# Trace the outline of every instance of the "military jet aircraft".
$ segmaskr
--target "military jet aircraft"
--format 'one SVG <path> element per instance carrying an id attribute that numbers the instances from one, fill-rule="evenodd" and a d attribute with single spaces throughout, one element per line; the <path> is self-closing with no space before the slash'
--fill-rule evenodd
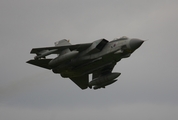
<path id="1" fill-rule="evenodd" d="M 100 39 L 95 41 L 91 43 L 81 44 L 71 45 L 69 41 L 69 40 L 64 39 L 57 42 L 55 42 L 55 46 L 51 47 L 34 48 L 31 50 L 31 54 L 36 54 L 36 56 L 31 60 L 27 61 L 27 63 L 41 67 L 47 69 L 52 70 L 54 73 L 59 74 L 64 78 L 69 78 L 82 89 L 92 88 L 94 89 L 105 88 L 105 86 L 109 85 L 117 81 L 116 77 L 120 76 L 121 73 L 113 72 L 112 71 L 117 62 L 121 60 L 122 58 L 126 58 L 130 56 L 135 50 L 141 46 L 144 41 L 139 39 L 133 38 L 122 37 L 113 40 L 109 42 L 108 40 L 104 39 Z M 54 58 L 47 58 L 48 55 L 55 54 L 58 56 Z M 92 74 L 92 79 L 90 82 L 89 79 L 89 74 Z"/>

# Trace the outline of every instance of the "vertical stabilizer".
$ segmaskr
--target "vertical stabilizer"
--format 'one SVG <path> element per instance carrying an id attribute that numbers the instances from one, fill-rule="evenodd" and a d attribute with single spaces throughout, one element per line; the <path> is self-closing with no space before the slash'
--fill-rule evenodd
<path id="1" fill-rule="evenodd" d="M 64 39 L 56 42 L 55 41 L 55 46 L 67 46 L 72 44 L 70 43 L 69 40 Z M 65 54 L 69 52 L 71 52 L 69 48 L 65 49 L 58 54 L 61 55 Z"/>
<path id="2" fill-rule="evenodd" d="M 71 45 L 69 41 L 69 40 L 64 39 L 56 42 L 55 41 L 55 46 L 64 46 Z"/>

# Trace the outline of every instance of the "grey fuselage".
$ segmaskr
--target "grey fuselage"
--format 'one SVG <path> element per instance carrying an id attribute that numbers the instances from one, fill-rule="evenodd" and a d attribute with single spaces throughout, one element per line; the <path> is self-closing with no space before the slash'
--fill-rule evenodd
<path id="1" fill-rule="evenodd" d="M 97 45 L 104 39 L 98 40 L 93 42 L 91 46 L 85 50 L 81 52 L 69 61 L 60 65 L 52 68 L 53 72 L 61 74 L 62 77 L 74 77 L 81 76 L 87 74 L 94 73 L 92 72 L 97 71 L 105 67 L 110 65 L 115 64 L 123 58 L 127 58 L 128 57 L 143 43 L 141 40 L 137 39 L 119 38 L 121 39 L 116 39 L 107 43 L 102 49 L 103 50 L 97 49 Z"/>
<path id="2" fill-rule="evenodd" d="M 90 43 L 71 45 L 69 41 L 65 39 L 55 42 L 55 46 L 50 47 L 34 48 L 32 49 L 30 53 L 32 54 L 36 54 L 37 56 L 33 57 L 35 58 L 28 61 L 27 62 L 27 63 L 40 67 L 51 70 L 55 73 L 60 75 L 65 78 L 69 78 L 77 85 L 82 89 L 92 88 L 95 89 L 104 88 L 109 85 L 117 81 L 116 77 L 118 77 L 122 74 L 117 72 L 112 72 L 112 71 L 114 67 L 117 63 L 119 61 L 123 58 L 126 58 L 130 56 L 135 50 L 141 46 L 144 41 L 143 40 L 135 39 L 136 38 L 130 39 L 126 37 L 121 37 L 123 38 L 116 39 L 110 42 L 105 39 L 100 39 Z M 46 58 L 47 56 L 52 54 L 56 54 L 58 56 L 54 58 Z M 92 74 L 92 79 L 90 82 L 89 78 L 89 74 Z"/>

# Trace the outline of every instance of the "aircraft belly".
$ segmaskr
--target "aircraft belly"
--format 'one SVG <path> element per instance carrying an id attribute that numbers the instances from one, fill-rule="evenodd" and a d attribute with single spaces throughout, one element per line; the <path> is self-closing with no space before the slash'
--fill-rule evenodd
<path id="1" fill-rule="evenodd" d="M 102 60 L 97 60 L 99 61 L 96 61 L 92 63 L 90 63 L 86 65 L 80 67 L 73 70 L 75 73 L 75 71 L 81 74 L 81 73 L 84 74 L 91 73 L 96 70 L 101 69 L 103 67 L 108 66 L 106 65 L 111 64 L 107 62 Z"/>
<path id="2" fill-rule="evenodd" d="M 112 59 L 114 57 L 112 56 L 105 56 L 104 58 L 100 57 L 97 59 L 93 60 L 93 62 L 87 62 L 79 66 L 74 67 L 74 68 L 63 71 L 61 74 L 62 77 L 72 77 L 81 76 L 87 74 L 94 73 L 92 72 L 99 70 L 97 69 L 102 69 L 102 68 L 112 64 L 114 64 L 112 63 L 116 61 Z"/>

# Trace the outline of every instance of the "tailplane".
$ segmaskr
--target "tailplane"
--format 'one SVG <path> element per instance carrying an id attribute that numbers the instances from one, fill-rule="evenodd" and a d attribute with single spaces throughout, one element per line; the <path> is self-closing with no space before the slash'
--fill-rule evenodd
<path id="1" fill-rule="evenodd" d="M 49 69 L 50 71 L 51 67 L 49 66 L 49 62 L 53 59 L 41 59 L 37 60 L 31 60 L 27 61 L 27 63 L 38 66 L 44 68 Z"/>

